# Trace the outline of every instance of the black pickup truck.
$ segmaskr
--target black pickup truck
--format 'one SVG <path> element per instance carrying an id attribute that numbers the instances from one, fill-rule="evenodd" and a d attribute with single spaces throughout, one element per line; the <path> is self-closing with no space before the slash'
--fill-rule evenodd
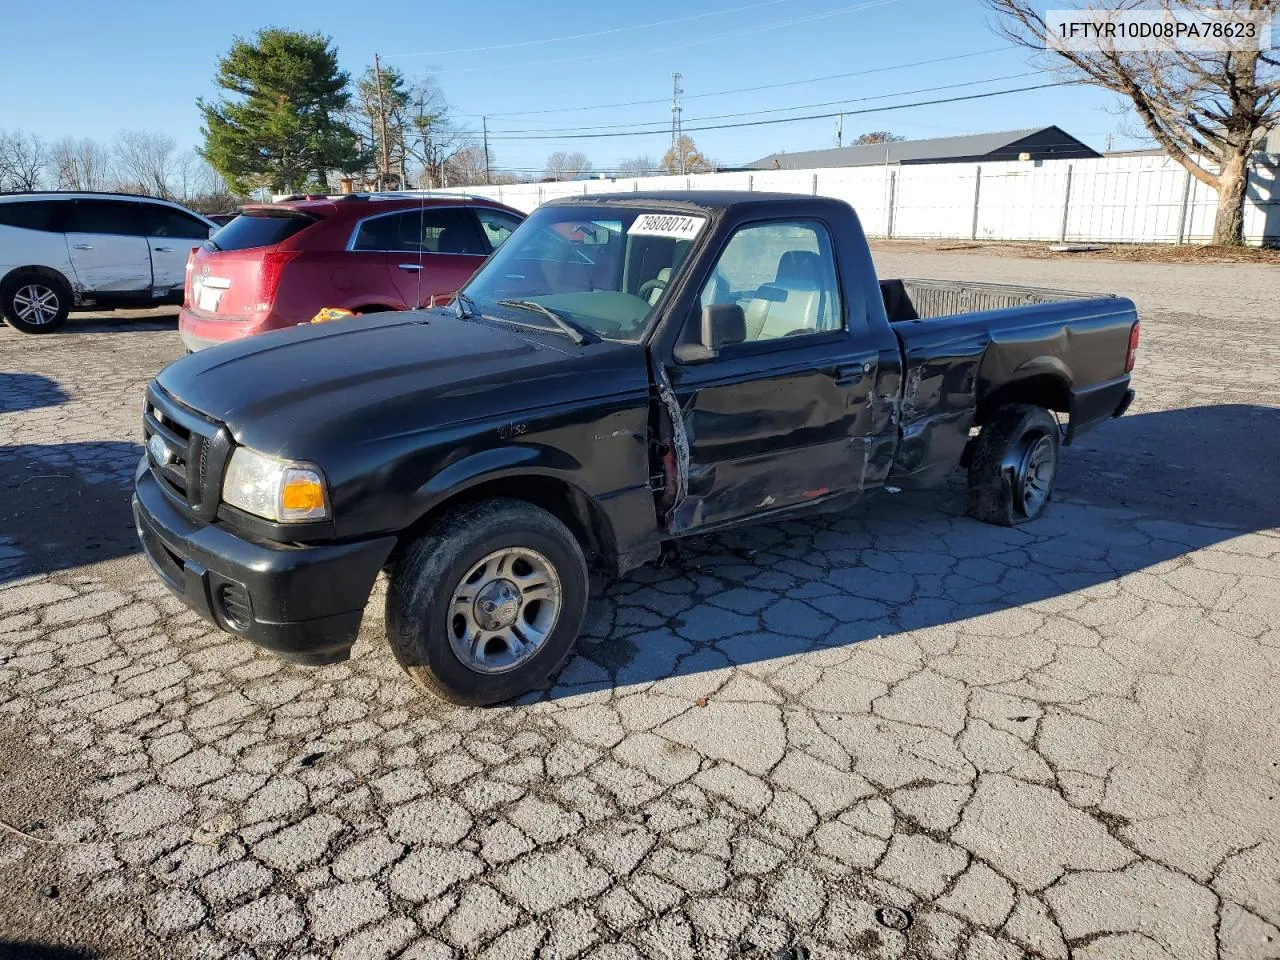
<path id="1" fill-rule="evenodd" d="M 485 705 L 536 687 L 558 668 L 576 640 L 588 600 L 588 562 L 615 577 L 654 558 L 679 538 L 846 504 L 879 488 L 927 486 L 966 466 L 971 514 L 981 520 L 1009 525 L 1038 517 L 1051 496 L 1061 446 L 1127 409 L 1139 327 L 1129 299 L 980 284 L 878 279 L 855 211 L 842 202 L 809 196 L 687 192 L 582 197 L 544 205 L 532 214 L 446 307 L 303 326 L 200 352 L 167 366 L 145 391 L 145 455 L 137 471 L 133 511 L 145 553 L 168 586 L 214 624 L 304 664 L 324 664 L 348 657 L 376 577 L 387 570 L 386 630 L 394 654 L 416 682 L 455 702 Z"/>

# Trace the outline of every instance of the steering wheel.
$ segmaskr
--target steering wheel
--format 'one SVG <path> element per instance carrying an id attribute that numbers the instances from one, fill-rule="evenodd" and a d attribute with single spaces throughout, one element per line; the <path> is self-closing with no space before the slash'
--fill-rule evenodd
<path id="1" fill-rule="evenodd" d="M 643 299 L 647 300 L 650 293 L 655 290 L 664 290 L 667 283 L 665 279 L 654 278 L 641 284 L 637 291 L 637 296 Z"/>

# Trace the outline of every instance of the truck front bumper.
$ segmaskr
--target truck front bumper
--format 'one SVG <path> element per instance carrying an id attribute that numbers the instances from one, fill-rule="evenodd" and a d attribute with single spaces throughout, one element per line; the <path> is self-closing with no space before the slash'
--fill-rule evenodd
<path id="1" fill-rule="evenodd" d="M 289 660 L 309 665 L 322 665 L 346 659 L 357 634 L 364 609 L 375 580 L 396 542 L 391 536 L 335 545 L 299 546 L 245 540 L 222 527 L 189 519 L 165 495 L 144 459 L 137 474 L 132 504 L 136 529 L 148 560 L 166 586 L 190 608 L 224 631 L 244 637 Z"/>

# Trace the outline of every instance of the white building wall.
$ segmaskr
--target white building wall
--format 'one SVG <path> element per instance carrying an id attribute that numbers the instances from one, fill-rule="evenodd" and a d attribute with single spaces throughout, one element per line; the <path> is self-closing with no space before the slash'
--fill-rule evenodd
<path id="1" fill-rule="evenodd" d="M 1168 157 L 1132 156 L 1094 159 L 1026 161 L 764 171 L 460 188 L 456 191 L 491 197 L 525 212 L 558 197 L 649 190 L 713 189 L 788 192 L 845 199 L 857 210 L 867 234 L 875 237 L 1098 242 L 1205 243 L 1211 238 L 1217 196 Z M 1245 238 L 1249 243 L 1280 242 L 1280 155 L 1258 156 L 1252 166 L 1245 216 Z"/>

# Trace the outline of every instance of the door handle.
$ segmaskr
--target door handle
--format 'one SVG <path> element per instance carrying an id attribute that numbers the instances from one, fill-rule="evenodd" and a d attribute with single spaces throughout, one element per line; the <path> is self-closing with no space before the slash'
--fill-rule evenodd
<path id="1" fill-rule="evenodd" d="M 399 269 L 411 272 L 418 272 L 422 270 L 422 266 L 419 264 L 403 263 L 399 265 Z"/>
<path id="2" fill-rule="evenodd" d="M 172 252 L 174 248 L 166 246 L 158 246 L 153 249 L 158 252 Z"/>
<path id="3" fill-rule="evenodd" d="M 93 246 L 89 244 L 75 244 L 72 249 L 81 250 L 89 250 L 93 249 Z"/>
<path id="4" fill-rule="evenodd" d="M 864 375 L 872 371 L 872 363 L 851 363 L 836 365 L 834 372 L 834 381 L 840 385 L 854 385 L 861 381 Z"/>

